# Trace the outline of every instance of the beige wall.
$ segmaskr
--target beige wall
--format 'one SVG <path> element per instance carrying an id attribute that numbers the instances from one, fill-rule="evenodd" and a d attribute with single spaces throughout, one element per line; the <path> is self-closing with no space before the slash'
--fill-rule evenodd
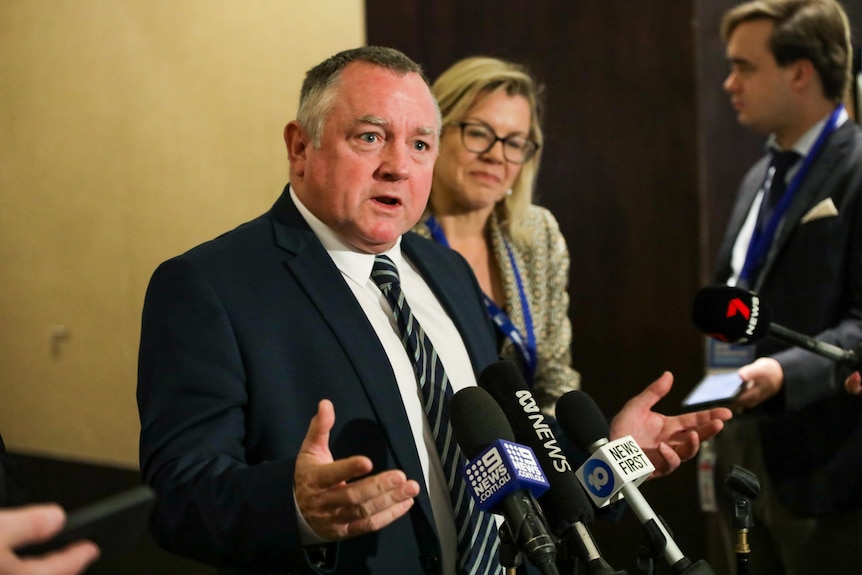
<path id="1" fill-rule="evenodd" d="M 0 432 L 13 450 L 136 468 L 139 425 L 134 395 L 141 305 L 148 278 L 157 263 L 260 213 L 270 206 L 286 181 L 287 166 L 281 134 L 284 124 L 294 116 L 302 75 L 312 65 L 335 51 L 364 43 L 364 9 L 363 0 L 1 0 L 0 5 Z"/>

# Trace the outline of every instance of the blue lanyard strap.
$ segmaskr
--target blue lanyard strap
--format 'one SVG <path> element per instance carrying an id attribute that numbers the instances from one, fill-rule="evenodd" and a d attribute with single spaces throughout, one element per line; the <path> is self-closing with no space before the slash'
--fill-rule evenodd
<path id="1" fill-rule="evenodd" d="M 537 367 L 537 360 L 536 341 L 531 313 L 523 283 L 513 252 L 508 242 L 504 238 L 504 243 L 510 263 L 513 268 L 525 321 L 526 339 L 521 333 L 508 316 L 500 307 L 496 305 L 488 295 L 483 293 L 484 302 L 489 315 L 497 328 L 503 336 L 510 340 L 523 360 L 525 377 L 531 387 L 533 384 Z M 429 229 L 434 240 L 447 247 L 451 247 L 441 227 L 434 217 L 430 216 L 425 222 Z"/>
<path id="2" fill-rule="evenodd" d="M 794 176 L 789 183 L 774 212 L 761 231 L 756 225 L 748 247 L 745 261 L 739 277 L 747 282 L 750 278 L 753 269 L 763 261 L 771 246 L 780 222 L 789 208 L 796 194 L 820 151 L 836 128 L 838 118 L 843 110 L 843 106 L 839 104 L 827 120 L 817 139 Z M 761 205 L 765 199 L 765 192 Z"/>

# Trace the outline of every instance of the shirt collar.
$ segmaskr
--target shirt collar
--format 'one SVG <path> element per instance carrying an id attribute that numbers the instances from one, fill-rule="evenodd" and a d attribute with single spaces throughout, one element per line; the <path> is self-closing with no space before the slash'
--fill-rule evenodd
<path id="1" fill-rule="evenodd" d="M 791 149 L 804 157 L 808 155 L 831 114 L 830 113 L 814 125 L 794 143 Z M 767 151 L 782 151 L 776 140 L 775 134 L 771 134 L 767 140 Z M 835 124 L 836 129 L 839 127 L 850 118 L 846 110 L 847 109 L 842 106 Z"/>
<path id="2" fill-rule="evenodd" d="M 313 214 L 299 199 L 296 195 L 293 188 L 289 186 L 289 193 L 298 210 L 341 272 L 359 284 L 364 284 L 370 277 L 374 262 L 375 255 L 359 251 L 345 242 L 328 226 Z M 382 254 L 389 256 L 398 269 L 402 269 L 403 257 L 401 253 L 401 238 L 400 235 L 394 246 Z"/>

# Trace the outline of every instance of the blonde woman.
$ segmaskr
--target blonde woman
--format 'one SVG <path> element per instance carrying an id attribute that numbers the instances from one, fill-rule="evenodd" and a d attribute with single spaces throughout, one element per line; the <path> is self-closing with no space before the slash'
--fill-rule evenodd
<path id="1" fill-rule="evenodd" d="M 542 142 L 540 88 L 528 70 L 521 65 L 490 57 L 469 57 L 454 64 L 434 82 L 432 89 L 441 109 L 443 127 L 427 213 L 414 230 L 456 250 L 469 262 L 484 292 L 486 306 L 496 325 L 501 356 L 518 363 L 544 411 L 551 414 L 557 398 L 565 392 L 579 387 L 580 376 L 571 366 L 571 325 L 568 316 L 568 285 L 569 253 L 557 222 L 549 211 L 533 204 L 533 186 L 539 166 Z"/>

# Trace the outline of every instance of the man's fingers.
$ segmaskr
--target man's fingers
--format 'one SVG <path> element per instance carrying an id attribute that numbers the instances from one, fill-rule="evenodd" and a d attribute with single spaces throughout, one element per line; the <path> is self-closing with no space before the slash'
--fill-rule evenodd
<path id="1" fill-rule="evenodd" d="M 693 431 L 689 431 L 678 445 L 675 446 L 674 450 L 681 461 L 687 461 L 693 458 L 699 450 L 701 437 L 698 432 Z"/>
<path id="2" fill-rule="evenodd" d="M 373 465 L 370 459 L 365 456 L 353 456 L 353 457 L 337 460 L 333 462 L 316 468 L 316 473 L 307 478 L 307 484 L 312 488 L 316 490 L 327 490 L 349 481 L 353 480 L 368 474 L 373 470 Z"/>
<path id="3" fill-rule="evenodd" d="M 724 407 L 720 407 L 683 414 L 680 418 L 680 423 L 683 428 L 688 429 L 698 429 L 704 426 L 709 426 L 717 421 L 722 422 L 731 419 L 733 414 L 730 409 Z"/>
<path id="4" fill-rule="evenodd" d="M 413 498 L 419 494 L 420 487 L 416 481 L 407 480 L 402 471 L 393 470 L 340 486 L 318 494 L 313 505 L 304 516 L 311 527 L 321 536 L 334 539 L 339 539 L 379 529 L 400 517 L 412 506 Z"/>
<path id="5" fill-rule="evenodd" d="M 658 445 L 657 449 L 660 459 L 658 462 L 653 462 L 656 469 L 650 477 L 661 477 L 669 474 L 676 470 L 681 465 L 682 460 L 678 453 L 670 446 L 663 442 Z"/>
<path id="6" fill-rule="evenodd" d="M 409 498 L 387 507 L 378 513 L 367 518 L 349 523 L 347 527 L 347 536 L 350 537 L 367 533 L 379 530 L 387 526 L 407 513 L 414 503 L 414 498 Z"/>
<path id="7" fill-rule="evenodd" d="M 300 449 L 300 455 L 307 453 L 313 455 L 318 455 L 322 453 L 329 454 L 329 441 L 330 433 L 334 425 L 335 417 L 334 408 L 330 400 L 324 399 L 319 402 L 317 412 L 310 422 L 306 435 Z"/>
<path id="8" fill-rule="evenodd" d="M 673 381 L 673 375 L 669 372 L 664 372 L 659 378 L 650 384 L 636 396 L 628 401 L 626 406 L 636 406 L 643 409 L 649 410 L 670 391 Z"/>
<path id="9" fill-rule="evenodd" d="M 693 419 L 686 418 L 678 421 L 679 430 L 672 434 L 675 438 L 679 434 L 682 438 L 679 442 L 687 441 L 691 433 L 697 436 L 698 442 L 707 440 L 711 438 L 721 431 L 724 427 L 724 421 L 730 417 L 724 417 L 731 414 L 730 410 L 722 407 L 723 411 L 716 416 L 711 416 L 709 411 L 703 411 L 701 416 Z M 725 415 L 724 411 L 728 412 Z"/>
<path id="10" fill-rule="evenodd" d="M 59 551 L 54 552 L 41 558 L 33 560 L 34 564 L 38 563 L 39 568 L 32 573 L 49 573 L 57 575 L 76 575 L 83 572 L 84 568 L 98 558 L 100 554 L 98 546 L 89 541 L 81 541 L 70 545 Z"/>
<path id="11" fill-rule="evenodd" d="M 847 378 L 845 382 L 845 386 L 848 392 L 853 394 L 857 394 L 862 393 L 862 376 L 859 371 L 856 371 Z"/>
<path id="12" fill-rule="evenodd" d="M 4 511 L 3 525 L 0 534 L 3 544 L 13 547 L 22 546 L 29 543 L 37 543 L 45 541 L 60 530 L 65 522 L 65 514 L 60 506 L 53 504 L 30 506 Z"/>
<path id="13" fill-rule="evenodd" d="M 350 491 L 347 504 L 339 506 L 336 517 L 346 523 L 358 520 L 368 520 L 394 506 L 414 498 L 419 492 L 418 482 L 407 480 L 402 471 L 392 470 L 350 485 L 343 490 Z"/>

